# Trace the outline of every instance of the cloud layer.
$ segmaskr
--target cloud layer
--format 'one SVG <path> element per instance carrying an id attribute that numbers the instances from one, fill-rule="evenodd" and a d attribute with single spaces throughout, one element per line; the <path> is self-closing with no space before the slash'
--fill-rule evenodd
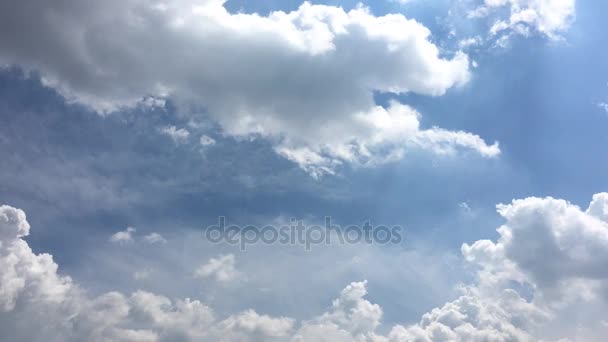
<path id="1" fill-rule="evenodd" d="M 138 104 L 157 105 L 157 98 L 172 98 L 184 112 L 201 109 L 219 123 L 225 134 L 233 136 L 259 135 L 271 139 L 277 151 L 314 174 L 330 173 L 341 163 L 372 164 L 400 157 L 406 145 L 424 141 L 423 146 L 434 150 L 437 145 L 473 149 L 485 156 L 495 156 L 499 153 L 498 145 L 488 145 L 474 134 L 437 129 L 424 130 L 419 127 L 419 114 L 409 107 L 395 102 L 386 108 L 375 105 L 373 92 L 403 93 L 410 92 L 433 96 L 443 95 L 450 88 L 467 83 L 470 77 L 468 56 L 460 52 L 444 56 L 430 40 L 430 32 L 425 26 L 400 14 L 374 16 L 367 8 L 359 7 L 347 12 L 341 8 L 305 3 L 292 12 L 273 12 L 266 16 L 228 13 L 221 0 L 185 1 L 71 1 L 51 2 L 36 0 L 0 4 L 0 64 L 17 64 L 26 69 L 39 71 L 45 83 L 56 89 L 69 100 L 83 103 L 103 113 Z M 188 138 L 187 131 L 171 126 L 161 130 L 179 144 Z"/>
<path id="2" fill-rule="evenodd" d="M 383 308 L 366 300 L 366 282 L 353 282 L 344 289 L 326 312 L 301 323 L 286 317 L 269 317 L 249 309 L 220 320 L 211 308 L 194 299 L 174 300 L 144 291 L 137 291 L 129 296 L 115 291 L 92 298 L 68 277 L 58 275 L 57 266 L 49 254 L 34 254 L 23 238 L 30 232 L 24 211 L 8 206 L 0 206 L 0 338 L 15 341 L 203 341 L 220 339 L 224 341 L 288 340 L 297 341 L 525 341 L 566 338 L 576 341 L 600 341 L 607 329 L 605 325 L 607 274 L 604 267 L 608 256 L 608 193 L 595 194 L 588 209 L 584 211 L 567 201 L 550 198 L 529 198 L 498 206 L 499 212 L 507 222 L 498 229 L 498 241 L 482 240 L 462 247 L 463 256 L 477 269 L 476 283 L 464 287 L 462 296 L 424 315 L 419 323 L 409 326 L 401 325 L 393 326 L 386 335 L 380 333 Z M 234 255 L 211 260 L 204 268 L 220 280 L 218 270 L 234 269 Z M 27 324 L 33 321 L 39 322 L 39 329 L 31 329 Z M 579 316 L 572 317 L 573 307 Z"/>

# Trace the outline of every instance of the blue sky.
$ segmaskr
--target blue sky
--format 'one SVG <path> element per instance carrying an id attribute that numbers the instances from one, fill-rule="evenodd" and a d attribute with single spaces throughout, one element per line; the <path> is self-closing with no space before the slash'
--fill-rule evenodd
<path id="1" fill-rule="evenodd" d="M 0 52 L 0 197 L 1 257 L 7 266 L 0 274 L 0 340 L 31 341 L 43 338 L 25 328 L 25 319 L 46 311 L 79 321 L 68 328 L 52 319 L 45 321 L 51 340 L 134 341 L 271 340 L 393 341 L 552 340 L 600 341 L 607 327 L 605 290 L 608 282 L 602 263 L 608 259 L 608 219 L 607 170 L 608 82 L 605 14 L 608 4 L 598 1 L 551 0 L 366 2 L 330 1 L 302 5 L 300 1 L 203 1 L 199 14 L 190 1 L 112 1 L 86 9 L 69 0 L 52 6 L 29 0 L 26 5 L 0 5 Z M 211 245 L 204 237 L 204 228 L 217 222 L 219 215 L 238 225 L 280 225 L 293 218 L 317 225 L 327 216 L 341 226 L 371 223 L 405 226 L 405 241 L 396 245 L 333 245 L 304 250 L 301 246 L 257 245 L 246 251 L 225 244 Z M 179 303 L 186 297 L 202 303 L 196 314 L 206 318 L 196 322 Z M 17 223 L 25 221 L 18 209 L 25 211 L 32 232 L 23 235 Z M 277 24 L 261 20 L 281 16 L 276 11 L 295 14 Z M 44 263 L 41 252 L 51 254 L 54 263 Z M 522 199 L 499 211 L 495 206 Z M 163 238 L 155 242 L 147 238 L 154 232 Z M 117 314 L 122 304 L 130 313 Z M 502 21 L 506 27 L 490 33 Z M 514 20 L 525 14 L 534 19 Z M 484 16 L 471 17 L 480 8 Z"/>

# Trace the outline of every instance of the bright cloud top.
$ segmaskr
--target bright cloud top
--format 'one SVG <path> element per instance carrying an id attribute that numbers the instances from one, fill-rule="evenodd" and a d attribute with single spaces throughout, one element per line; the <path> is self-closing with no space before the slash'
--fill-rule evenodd
<path id="1" fill-rule="evenodd" d="M 471 17 L 483 17 L 500 8 L 507 6 L 510 8 L 510 15 L 508 19 L 496 21 L 490 30 L 493 35 L 508 29 L 521 34 L 528 35 L 530 28 L 545 35 L 550 38 L 555 39 L 560 38 L 559 34 L 567 29 L 570 25 L 575 15 L 575 0 L 485 0 L 484 5 L 469 13 Z"/>
<path id="2" fill-rule="evenodd" d="M 0 206 L 0 316 L 0 338 L 15 341 L 212 341 L 220 339 L 224 341 L 404 341 L 527 341 L 568 339 L 574 341 L 602 341 L 608 329 L 605 325 L 606 299 L 603 294 L 608 286 L 608 273 L 604 270 L 608 257 L 608 193 L 595 194 L 587 211 L 565 201 L 551 198 L 529 198 L 498 206 L 499 213 L 507 220 L 498 230 L 498 241 L 483 240 L 461 247 L 465 259 L 477 268 L 477 281 L 472 285 L 464 287 L 462 296 L 424 315 L 419 323 L 410 326 L 396 325 L 385 335 L 378 332 L 383 314 L 382 308 L 366 299 L 366 282 L 353 282 L 342 291 L 327 312 L 300 323 L 289 317 L 271 317 L 247 310 L 219 320 L 211 308 L 196 300 L 175 300 L 140 290 L 128 296 L 118 292 L 112 292 L 91 298 L 69 278 L 57 274 L 57 266 L 49 254 L 34 254 L 23 238 L 30 232 L 24 211 L 8 206 Z M 202 273 L 221 279 L 220 274 L 234 273 L 234 254 L 210 260 L 203 268 Z M 38 321 L 38 329 L 31 329 L 31 321 Z"/>
<path id="3" fill-rule="evenodd" d="M 373 91 L 396 93 L 412 92 L 433 96 L 442 95 L 449 89 L 466 83 L 470 77 L 468 56 L 460 52 L 445 57 L 429 39 L 431 33 L 425 26 L 400 14 L 375 16 L 364 6 L 347 12 L 337 7 L 305 3 L 290 13 L 278 11 L 265 16 L 254 14 L 230 14 L 219 0 L 187 1 L 144 0 L 74 1 L 51 2 L 36 0 L 17 1 L 0 4 L 0 64 L 17 64 L 27 69 L 40 71 L 45 83 L 56 89 L 69 100 L 86 104 L 103 113 L 141 103 L 142 99 L 171 98 L 185 111 L 189 108 L 204 108 L 221 126 L 225 134 L 233 136 L 259 135 L 271 139 L 278 152 L 314 174 L 330 173 L 341 163 L 373 164 L 398 157 L 406 145 L 423 139 L 426 148 L 435 149 L 434 141 L 457 148 L 473 149 L 485 156 L 495 156 L 499 152 L 497 145 L 488 145 L 479 137 L 466 133 L 433 129 L 428 133 L 418 127 L 418 114 L 409 107 L 396 103 L 387 108 L 376 106 Z M 186 131 L 168 127 L 161 131 L 180 143 L 187 139 Z"/>

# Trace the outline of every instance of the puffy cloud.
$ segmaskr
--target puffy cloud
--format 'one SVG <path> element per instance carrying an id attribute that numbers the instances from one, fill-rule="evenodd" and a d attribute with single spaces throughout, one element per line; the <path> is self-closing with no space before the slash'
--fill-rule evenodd
<path id="1" fill-rule="evenodd" d="M 227 341 L 245 341 L 268 340 L 286 336 L 292 328 L 293 320 L 286 318 L 274 318 L 256 313 L 250 310 L 219 321 L 211 309 L 199 301 L 188 299 L 173 301 L 165 297 L 139 290 L 128 296 L 118 292 L 111 292 L 91 298 L 67 277 L 60 276 L 57 272 L 58 267 L 49 254 L 35 254 L 22 238 L 29 228 L 24 211 L 7 206 L 1 206 L 0 214 L 0 340 L 23 341 L 215 341 L 219 339 Z M 38 322 L 35 330 L 29 325 L 32 321 Z"/>
<path id="2" fill-rule="evenodd" d="M 235 258 L 233 254 L 227 254 L 229 255 L 224 255 L 217 258 L 212 258 L 205 264 L 199 267 L 195 272 L 195 277 L 204 278 L 212 278 L 219 282 L 228 282 L 233 280 L 237 278 L 240 274 L 235 267 Z"/>
<path id="3" fill-rule="evenodd" d="M 260 315 L 252 310 L 248 310 L 237 315 L 233 315 L 219 324 L 221 330 L 232 332 L 237 337 L 230 340 L 254 340 L 267 339 L 275 337 L 286 337 L 288 333 L 292 330 L 294 324 L 294 320 L 290 318 L 275 318 L 265 315 Z"/>
<path id="4" fill-rule="evenodd" d="M 603 266 L 608 260 L 608 228 L 607 213 L 608 193 L 595 194 L 586 212 L 564 200 L 550 198 L 530 198 L 519 200 L 514 200 L 511 204 L 498 206 L 498 211 L 508 221 L 498 229 L 500 236 L 497 242 L 481 240 L 471 245 L 463 244 L 463 254 L 467 259 L 480 265 L 484 281 L 497 284 L 508 281 L 529 282 L 534 285 L 537 301 L 550 305 L 566 300 L 582 299 L 596 297 L 608 283 L 608 273 Z"/>
<path id="5" fill-rule="evenodd" d="M 547 314 L 532 304 L 525 301 L 515 291 L 506 290 L 495 296 L 489 296 L 474 288 L 469 288 L 464 295 L 440 308 L 436 308 L 424 315 L 419 323 L 408 327 L 398 325 L 392 328 L 388 335 L 388 340 L 397 342 L 416 341 L 532 341 L 539 340 L 533 336 L 530 331 L 534 329 L 535 325 L 547 318 Z"/>
<path id="6" fill-rule="evenodd" d="M 527 35 L 530 28 L 545 35 L 550 38 L 555 39 L 560 38 L 559 34 L 569 28 L 575 16 L 575 0 L 485 0 L 484 5 L 475 9 L 469 13 L 469 17 L 483 17 L 488 15 L 498 8 L 509 6 L 510 10 L 510 15 L 508 19 L 496 21 L 490 31 L 493 35 L 508 29 L 516 33 Z"/>
<path id="7" fill-rule="evenodd" d="M 22 210 L 16 209 L 10 206 L 2 205 L 0 208 L 0 243 L 3 241 L 8 241 L 23 237 L 29 235 L 30 226 L 26 220 L 25 214 Z"/>
<path id="8" fill-rule="evenodd" d="M 590 204 L 586 212 L 588 214 L 592 216 L 596 217 L 605 222 L 608 222 L 608 193 L 599 193 L 594 195 Z"/>
<path id="9" fill-rule="evenodd" d="M 376 336 L 374 332 L 379 325 L 382 317 L 382 310 L 379 305 L 370 303 L 364 297 L 367 293 L 366 285 L 367 281 L 361 282 L 354 282 L 349 285 L 341 292 L 339 297 L 333 301 L 331 310 L 311 321 L 304 323 L 294 337 L 294 341 L 343 341 L 364 340 L 373 338 Z"/>
<path id="10" fill-rule="evenodd" d="M 601 341 L 606 329 L 596 324 L 603 318 L 606 306 L 605 290 L 608 285 L 608 274 L 605 269 L 608 253 L 608 226 L 607 213 L 608 193 L 595 194 L 586 212 L 566 201 L 552 198 L 528 198 L 514 201 L 510 204 L 497 206 L 499 214 L 506 218 L 506 223 L 497 230 L 500 236 L 497 241 L 480 240 L 471 245 L 463 244 L 462 251 L 465 259 L 479 268 L 476 283 L 465 288 L 463 296 L 424 315 L 420 323 L 410 327 L 395 327 L 388 336 L 394 341 L 535 341 L 543 338 L 553 340 L 564 338 L 574 341 Z M 572 311 L 577 312 L 578 318 L 573 320 Z"/>
<path id="11" fill-rule="evenodd" d="M 142 103 L 141 99 L 171 98 L 185 113 L 190 108 L 203 108 L 221 127 L 224 134 L 232 136 L 261 136 L 271 140 L 279 153 L 316 175 L 334 171 L 337 166 L 346 162 L 370 165 L 400 157 L 407 144 L 416 141 L 425 130 L 419 128 L 418 112 L 397 102 L 384 109 L 374 103 L 374 91 L 398 94 L 409 92 L 433 96 L 443 95 L 450 88 L 467 83 L 470 77 L 468 56 L 461 52 L 445 56 L 430 40 L 431 32 L 423 25 L 400 14 L 376 16 L 363 6 L 347 11 L 337 7 L 305 3 L 292 12 L 275 11 L 268 15 L 228 13 L 221 0 L 177 1 L 158 0 L 60 1 L 25 0 L 17 2 L 3 2 L 0 6 L 0 64 L 17 64 L 27 69 L 40 71 L 45 84 L 56 89 L 69 100 L 86 104 L 102 113 Z M 431 130 L 432 135 L 444 135 L 441 143 L 481 152 L 485 156 L 496 155 L 497 148 L 468 133 Z M 186 129 L 169 126 L 161 130 L 177 142 L 185 141 L 188 135 Z M 465 143 L 473 137 L 476 143 Z M 433 149 L 433 144 L 421 145 Z"/>
<path id="12" fill-rule="evenodd" d="M 127 229 L 126 230 L 117 232 L 110 236 L 110 242 L 118 244 L 124 244 L 133 242 L 133 238 L 132 234 L 136 232 L 136 228 L 132 227 L 127 227 Z"/>
<path id="13" fill-rule="evenodd" d="M 0 209 L 0 310 L 6 312 L 15 309 L 19 298 L 44 300 L 59 305 L 66 297 L 68 290 L 72 287 L 71 280 L 57 275 L 57 266 L 49 254 L 34 255 L 27 243 L 22 238 L 29 234 L 29 226 L 24 211 L 3 204 Z"/>
<path id="14" fill-rule="evenodd" d="M 483 240 L 461 246 L 463 255 L 476 269 L 476 282 L 463 288 L 460 297 L 423 315 L 420 322 L 409 326 L 399 325 L 392 327 L 386 335 L 379 333 L 383 310 L 365 298 L 367 293 L 366 282 L 353 282 L 342 291 L 326 313 L 299 323 L 289 317 L 272 317 L 248 310 L 218 320 L 212 309 L 199 301 L 190 299 L 174 300 L 144 291 L 137 291 L 130 295 L 112 292 L 91 298 L 69 278 L 58 275 L 57 266 L 49 254 L 34 254 L 23 238 L 29 230 L 25 214 L 20 210 L 6 206 L 0 207 L 0 339 L 15 341 L 205 341 L 209 340 L 242 341 L 272 340 L 279 341 L 530 341 L 544 340 L 601 341 L 608 331 L 604 323 L 606 319 L 608 276 L 605 267 L 608 256 L 608 193 L 595 194 L 586 211 L 564 200 L 550 198 L 527 198 L 496 206 L 506 221 L 497 231 L 499 235 L 497 241 Z M 206 274 L 225 279 L 221 272 L 234 267 L 234 256 L 227 255 L 209 261 Z M 39 329 L 31 329 L 27 322 L 39 321 Z"/>

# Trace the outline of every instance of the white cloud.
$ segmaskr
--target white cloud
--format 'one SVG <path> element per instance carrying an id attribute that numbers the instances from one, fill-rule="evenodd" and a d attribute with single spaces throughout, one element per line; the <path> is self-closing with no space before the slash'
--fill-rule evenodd
<path id="1" fill-rule="evenodd" d="M 295 334 L 294 341 L 353 341 L 358 340 L 363 341 L 375 338 L 376 336 L 374 332 L 379 325 L 383 312 L 379 305 L 370 303 L 364 297 L 367 293 L 366 285 L 367 281 L 361 282 L 354 282 L 343 289 L 339 297 L 333 301 L 331 310 L 314 319 L 303 324 L 301 328 Z"/>
<path id="2" fill-rule="evenodd" d="M 34 254 L 22 237 L 28 234 L 28 225 L 23 211 L 7 206 L 1 206 L 0 214 L 0 340 L 21 341 L 215 341 L 244 341 L 271 340 L 286 336 L 292 328 L 293 320 L 286 318 L 273 318 L 248 310 L 221 320 L 217 319 L 213 310 L 199 301 L 188 299 L 173 301 L 165 297 L 139 290 L 128 296 L 118 292 L 110 292 L 97 297 L 88 297 L 70 278 L 57 275 L 57 267 L 50 254 Z M 31 328 L 30 322 L 37 322 L 35 330 Z"/>
<path id="3" fill-rule="evenodd" d="M 102 112 L 135 105 L 144 97 L 159 99 L 170 98 L 185 112 L 190 108 L 203 108 L 221 127 L 224 134 L 232 136 L 261 136 L 271 140 L 278 152 L 314 174 L 330 173 L 343 163 L 372 165 L 401 156 L 406 145 L 416 140 L 420 131 L 418 114 L 412 109 L 397 102 L 386 108 L 375 106 L 373 91 L 396 93 L 410 92 L 439 97 L 451 88 L 467 83 L 470 78 L 468 55 L 460 52 L 444 57 L 430 39 L 431 32 L 425 26 L 400 14 L 375 16 L 367 8 L 360 6 L 348 12 L 338 7 L 305 3 L 292 12 L 273 12 L 266 16 L 228 13 L 220 0 L 180 1 L 154 0 L 65 1 L 60 3 L 37 0 L 0 3 L 0 21 L 5 29 L 0 31 L 0 64 L 17 64 L 27 69 L 39 70 L 46 84 L 56 89 L 69 100 L 86 104 Z M 177 142 L 182 142 L 189 137 L 185 129 L 169 126 L 162 130 Z M 444 139 L 445 143 L 477 151 L 491 148 L 478 137 L 480 144 L 459 146 L 461 139 Z"/>
<path id="4" fill-rule="evenodd" d="M 514 200 L 512 204 L 498 206 L 499 213 L 506 219 L 506 223 L 498 229 L 499 239 L 495 242 L 488 240 L 480 240 L 471 245 L 463 244 L 462 251 L 465 259 L 479 268 L 476 283 L 463 288 L 463 295 L 457 299 L 424 315 L 419 323 L 408 327 L 399 325 L 392 328 L 385 340 L 392 341 L 536 341 L 540 340 L 601 341 L 608 331 L 601 323 L 606 317 L 606 300 L 605 291 L 608 285 L 608 274 L 604 266 L 608 257 L 608 193 L 595 194 L 589 208 L 585 211 L 565 201 L 551 198 L 529 198 L 521 200 Z"/>
<path id="5" fill-rule="evenodd" d="M 200 144 L 203 146 L 210 146 L 215 145 L 216 141 L 212 138 L 206 135 L 202 135 L 200 138 Z"/>
<path id="6" fill-rule="evenodd" d="M 608 330 L 604 323 L 608 319 L 605 292 L 608 285 L 608 273 L 605 268 L 608 257 L 608 193 L 595 194 L 586 211 L 566 201 L 550 198 L 529 198 L 498 206 L 498 211 L 507 221 L 498 229 L 499 237 L 496 241 L 482 240 L 462 247 L 464 258 L 478 269 L 475 283 L 464 287 L 462 296 L 423 315 L 419 323 L 410 326 L 396 325 L 385 336 L 378 332 L 383 313 L 381 307 L 366 300 L 366 282 L 353 282 L 344 289 L 326 312 L 300 323 L 288 317 L 272 317 L 248 310 L 219 319 L 211 308 L 195 299 L 173 300 L 142 290 L 129 295 L 113 292 L 91 298 L 68 277 L 60 276 L 51 255 L 33 253 L 24 238 L 30 231 L 23 211 L 7 206 L 0 207 L 0 339 L 15 341 L 212 341 L 220 339 L 226 341 L 409 341 L 534 341 L 543 340 L 602 341 Z M 234 257 L 224 256 L 210 261 L 207 274 L 215 276 L 234 266 Z M 28 322 L 38 321 L 37 329 L 32 329 Z"/>
<path id="7" fill-rule="evenodd" d="M 483 278 L 487 283 L 499 283 L 510 280 L 531 282 L 537 291 L 537 299 L 550 304 L 555 301 L 570 300 L 597 296 L 601 287 L 608 286 L 608 275 L 603 266 L 608 259 L 608 223 L 607 218 L 608 194 L 602 193 L 593 196 L 593 200 L 586 211 L 566 201 L 550 198 L 529 198 L 515 201 L 511 204 L 498 206 L 499 212 L 508 222 L 497 230 L 501 236 L 496 243 L 486 240 L 478 241 L 472 245 L 463 245 L 463 253 L 467 259 L 480 265 Z"/>
<path id="8" fill-rule="evenodd" d="M 458 42 L 458 47 L 461 49 L 465 50 L 470 48 L 473 47 L 481 45 L 483 43 L 483 39 L 479 36 L 473 36 L 475 37 L 471 37 L 463 39 Z"/>
<path id="9" fill-rule="evenodd" d="M 167 127 L 160 128 L 159 131 L 163 134 L 167 135 L 169 137 L 173 140 L 175 144 L 182 144 L 187 142 L 190 135 L 190 132 L 184 128 L 178 128 L 175 126 L 165 126 Z"/>
<path id="10" fill-rule="evenodd" d="M 117 232 L 112 235 L 111 234 L 110 240 L 112 243 L 123 244 L 129 243 L 133 242 L 133 234 L 137 230 L 133 227 L 127 227 L 127 229 L 126 230 Z"/>
<path id="11" fill-rule="evenodd" d="M 469 12 L 469 17 L 475 18 L 488 16 L 496 10 L 508 6 L 510 10 L 510 16 L 506 19 L 496 21 L 490 30 L 491 34 L 496 34 L 506 30 L 511 30 L 516 33 L 524 35 L 529 35 L 529 27 L 552 39 L 559 39 L 561 33 L 567 30 L 570 26 L 575 16 L 575 0 L 485 0 L 484 5 L 477 8 Z"/>
<path id="12" fill-rule="evenodd" d="M 195 272 L 195 277 L 204 278 L 212 278 L 219 282 L 229 282 L 239 277 L 240 273 L 236 270 L 235 265 L 235 258 L 233 254 L 227 254 L 229 255 L 224 255 L 217 258 L 212 258 L 205 264 L 199 267 Z"/>
<path id="13" fill-rule="evenodd" d="M 154 232 L 153 232 L 145 236 L 144 237 L 144 241 L 150 244 L 162 244 L 167 243 L 167 241 L 161 234 Z"/>
<path id="14" fill-rule="evenodd" d="M 26 219 L 24 212 L 6 205 L 2 205 L 0 208 L 0 247 L 2 247 L 2 241 L 9 241 L 29 235 L 30 226 Z"/>

